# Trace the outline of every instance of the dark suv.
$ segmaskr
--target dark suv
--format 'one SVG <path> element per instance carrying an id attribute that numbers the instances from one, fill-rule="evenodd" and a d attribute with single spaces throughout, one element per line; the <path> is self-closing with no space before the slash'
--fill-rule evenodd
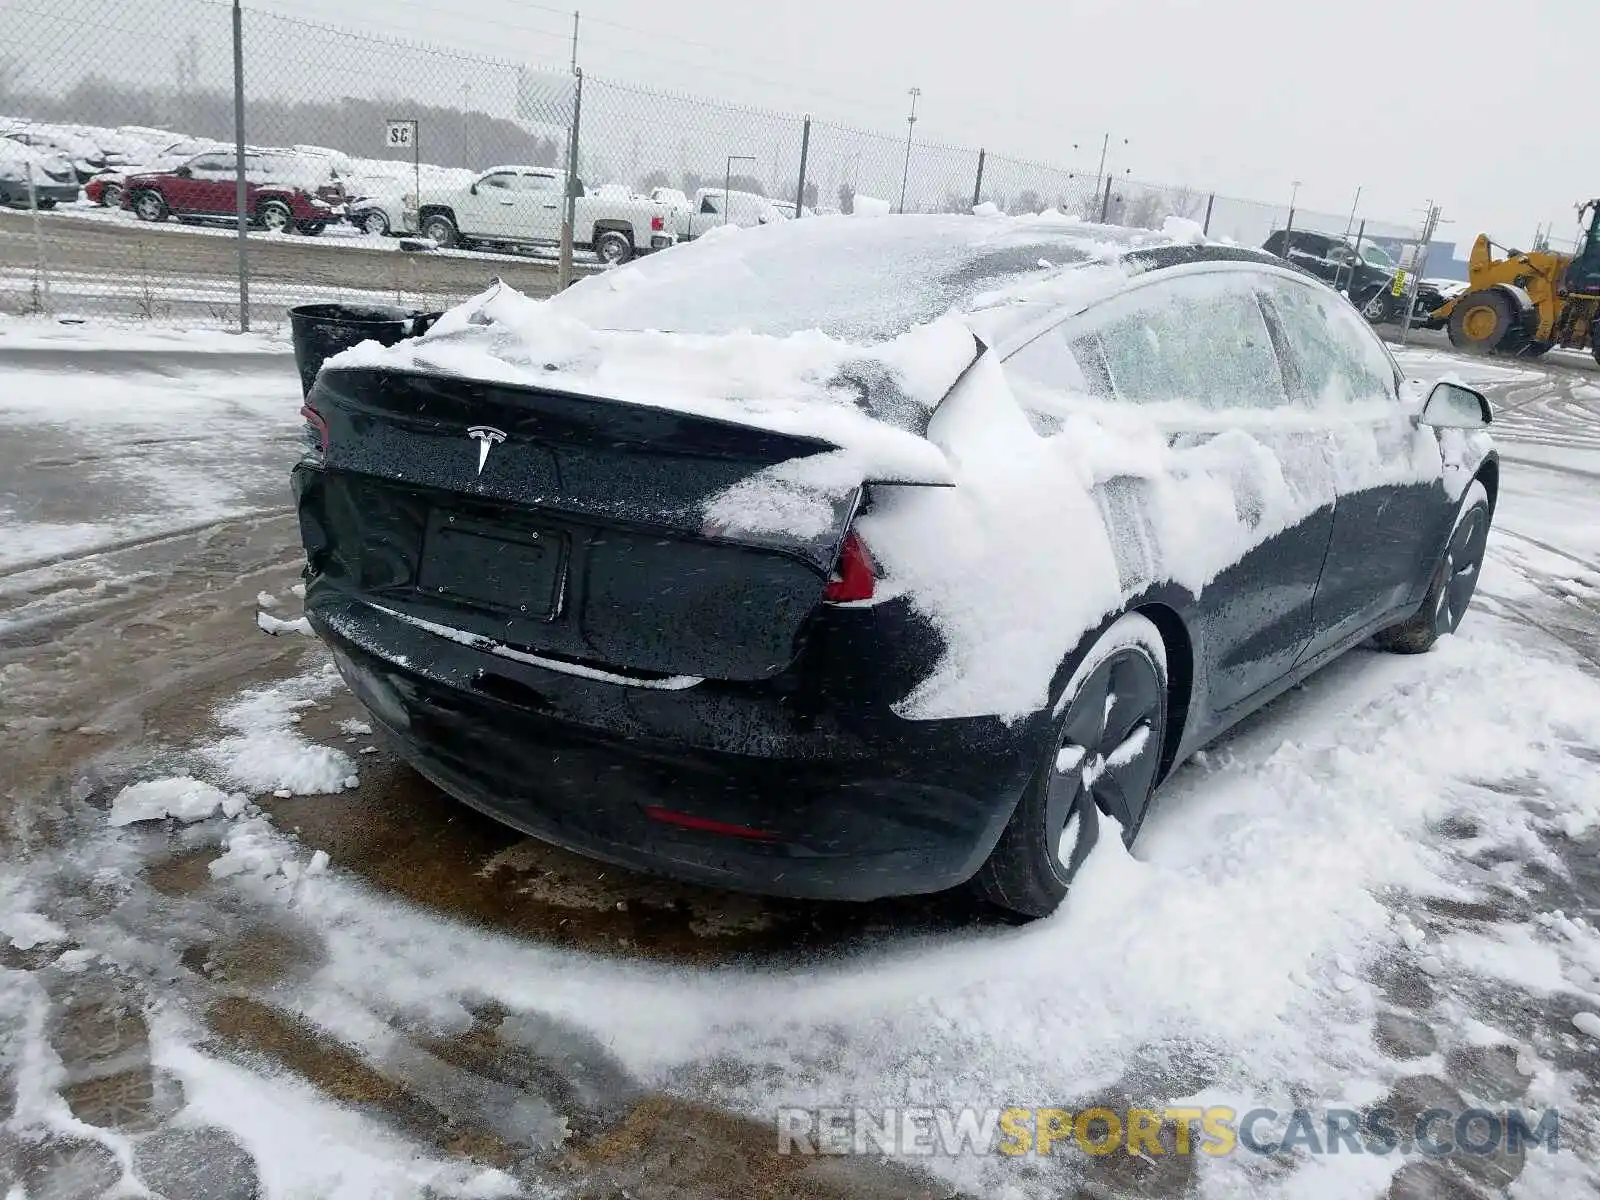
<path id="1" fill-rule="evenodd" d="M 298 231 L 308 235 L 320 234 L 329 222 L 341 219 L 346 198 L 341 184 L 324 163 L 308 157 L 252 151 L 245 154 L 246 204 L 255 224 L 270 232 Z M 121 206 L 132 210 L 140 220 L 159 222 L 172 215 L 183 221 L 235 219 L 237 174 L 235 154 L 230 150 L 200 154 L 170 170 L 129 176 L 124 183 Z"/>
<path id="2" fill-rule="evenodd" d="M 1285 254 L 1285 230 L 1272 233 L 1262 248 L 1345 293 L 1373 324 L 1398 323 L 1403 315 L 1402 297 L 1395 294 L 1394 283 L 1400 266 L 1376 243 L 1363 241 L 1358 254 L 1355 244 L 1345 237 L 1295 229 L 1289 236 Z M 1431 327 L 1432 313 L 1442 306 L 1444 298 L 1436 286 L 1419 280 L 1412 322 Z"/>

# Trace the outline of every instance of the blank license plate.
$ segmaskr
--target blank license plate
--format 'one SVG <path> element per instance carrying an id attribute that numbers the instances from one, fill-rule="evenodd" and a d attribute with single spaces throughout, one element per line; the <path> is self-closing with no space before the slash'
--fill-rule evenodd
<path id="1" fill-rule="evenodd" d="M 419 588 L 432 597 L 451 598 L 534 619 L 551 619 L 556 615 L 565 551 L 565 538 L 557 532 L 511 529 L 437 511 L 430 517 L 419 578 Z"/>

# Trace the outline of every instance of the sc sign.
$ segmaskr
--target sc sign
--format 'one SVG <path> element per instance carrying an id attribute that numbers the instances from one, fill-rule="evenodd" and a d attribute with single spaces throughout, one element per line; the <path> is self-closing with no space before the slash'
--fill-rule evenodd
<path id="1" fill-rule="evenodd" d="M 385 146 L 391 149 L 412 149 L 416 143 L 417 124 L 414 120 L 386 121 Z"/>

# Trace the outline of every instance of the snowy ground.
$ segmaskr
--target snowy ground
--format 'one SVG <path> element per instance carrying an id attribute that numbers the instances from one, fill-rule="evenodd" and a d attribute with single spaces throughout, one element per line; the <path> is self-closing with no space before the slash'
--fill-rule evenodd
<path id="1" fill-rule="evenodd" d="M 314 640 L 256 631 L 256 606 L 292 622 L 298 554 L 283 481 L 299 426 L 292 360 L 269 342 L 232 354 L 152 355 L 148 346 L 0 355 L 0 788 L 9 796 L 0 845 L 0 1096 L 14 1113 L 0 1132 L 0 1183 L 19 1177 L 29 1197 L 94 1195 L 120 1181 L 166 1196 L 753 1196 L 1346 1197 L 1599 1196 L 1600 1020 L 1600 851 L 1600 376 L 1571 363 L 1499 365 L 1413 348 L 1401 361 L 1419 379 L 1454 371 L 1491 391 L 1506 468 L 1489 563 L 1463 633 L 1422 658 L 1354 651 L 1182 769 L 1163 792 L 1132 857 L 1107 838 L 1058 916 L 1010 929 L 956 896 L 853 907 L 769 902 L 656 882 L 540 847 L 442 798 L 378 746 Z M 1358 1108 L 1383 1101 L 1410 1114 L 1432 1106 L 1561 1109 L 1561 1150 L 1432 1159 L 1418 1153 L 904 1158 L 780 1158 L 774 1113 L 779 1105 L 1175 1106 Z"/>

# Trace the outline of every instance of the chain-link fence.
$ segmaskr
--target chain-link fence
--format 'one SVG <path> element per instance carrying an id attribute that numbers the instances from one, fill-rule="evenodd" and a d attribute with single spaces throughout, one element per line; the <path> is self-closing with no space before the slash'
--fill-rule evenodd
<path id="1" fill-rule="evenodd" d="M 982 204 L 1012 214 L 1056 209 L 1085 220 L 1158 228 L 1171 216 L 1193 220 L 1212 235 L 1255 246 L 1285 226 L 1341 233 L 1362 215 L 1313 213 L 1217 195 L 1205 188 L 1157 184 L 924 139 L 915 120 L 895 134 L 581 75 L 577 51 L 564 63 L 505 61 L 336 27 L 218 0 L 6 0 L 0 7 L 0 312 L 233 326 L 277 323 L 291 304 L 329 300 L 437 308 L 502 278 L 533 294 L 546 294 L 577 274 L 702 235 L 711 227 L 829 213 L 962 212 Z M 1366 220 L 1366 236 L 1416 241 L 1414 226 Z"/>

